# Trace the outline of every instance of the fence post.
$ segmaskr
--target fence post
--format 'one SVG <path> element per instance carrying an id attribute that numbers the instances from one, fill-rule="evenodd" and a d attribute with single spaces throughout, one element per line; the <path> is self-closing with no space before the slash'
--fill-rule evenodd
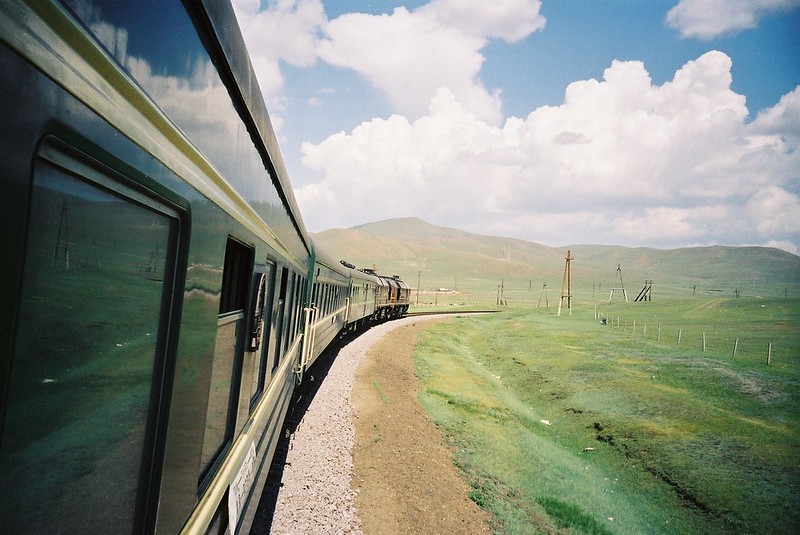
<path id="1" fill-rule="evenodd" d="M 733 351 L 732 358 L 735 358 L 736 356 L 738 345 L 738 336 L 735 340 Z"/>
<path id="2" fill-rule="evenodd" d="M 702 334 L 702 351 L 705 352 L 706 350 L 706 337 L 704 331 Z"/>
<path id="3" fill-rule="evenodd" d="M 661 327 L 662 326 L 658 325 L 657 332 L 657 342 L 660 342 L 660 339 Z"/>
<path id="4" fill-rule="evenodd" d="M 677 341 L 677 346 L 680 346 L 681 339 L 682 333 L 682 327 L 679 331 Z"/>
<path id="5" fill-rule="evenodd" d="M 772 344 L 771 341 L 768 345 L 768 357 L 767 364 L 770 365 L 771 363 L 771 356 L 772 348 Z"/>

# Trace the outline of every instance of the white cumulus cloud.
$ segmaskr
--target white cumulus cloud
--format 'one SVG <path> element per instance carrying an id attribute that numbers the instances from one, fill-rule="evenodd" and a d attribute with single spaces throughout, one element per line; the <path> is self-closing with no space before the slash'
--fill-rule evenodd
<path id="1" fill-rule="evenodd" d="M 234 8 L 263 93 L 271 110 L 280 112 L 285 104 L 281 93 L 285 83 L 281 62 L 301 67 L 310 66 L 320 59 L 334 66 L 354 70 L 379 91 L 404 115 L 418 117 L 424 114 L 433 95 L 441 86 L 450 89 L 467 108 L 483 120 L 496 123 L 501 120 L 500 91 L 485 88 L 479 76 L 484 57 L 481 52 L 491 38 L 515 42 L 544 27 L 545 19 L 540 13 L 540 0 L 508 0 L 489 2 L 465 2 L 457 0 L 434 0 L 414 10 L 398 7 L 391 14 L 373 15 L 351 12 L 328 21 L 321 0 L 234 0 Z"/>
<path id="2" fill-rule="evenodd" d="M 302 67 L 312 65 L 317 59 L 316 47 L 319 39 L 320 27 L 327 21 L 321 0 L 271 0 L 263 10 L 259 0 L 233 0 L 234 9 L 252 61 L 261 90 L 271 108 L 280 108 L 280 93 L 283 87 L 284 81 L 280 66 L 280 62 Z"/>
<path id="3" fill-rule="evenodd" d="M 581 80 L 568 85 L 562 105 L 539 107 L 524 118 L 510 118 L 500 125 L 485 121 L 448 88 L 436 91 L 425 114 L 413 120 L 401 115 L 365 122 L 349 133 L 341 132 L 317 144 L 304 144 L 304 165 L 322 175 L 321 180 L 296 191 L 310 229 L 355 225 L 367 221 L 411 215 L 480 232 L 503 234 L 553 244 L 579 243 L 590 229 L 598 241 L 670 246 L 686 243 L 799 243 L 800 132 L 797 128 L 800 87 L 748 124 L 744 97 L 731 90 L 730 57 L 714 50 L 681 67 L 670 82 L 655 86 L 642 63 L 614 61 L 601 80 Z M 337 206 L 360 206 L 358 214 Z"/>
<path id="4" fill-rule="evenodd" d="M 411 117 L 420 117 L 424 114 L 431 99 L 440 87 L 448 88 L 466 108 L 484 121 L 497 124 L 501 119 L 499 91 L 486 89 L 478 76 L 484 59 L 481 51 L 492 37 L 514 42 L 543 27 L 546 20 L 539 14 L 540 2 L 528 0 L 510 0 L 503 2 L 457 2 L 453 0 L 435 0 L 413 11 L 398 6 L 391 14 L 374 15 L 357 13 L 343 15 L 329 22 L 324 28 L 325 38 L 319 43 L 318 52 L 321 59 L 333 65 L 354 70 L 360 74 L 387 97 L 400 112 Z"/>
<path id="5" fill-rule="evenodd" d="M 465 2 L 461 0 L 434 0 L 418 9 L 418 13 L 431 14 L 442 24 L 457 28 L 466 33 L 481 38 L 493 37 L 512 42 L 519 41 L 534 32 L 543 28 L 546 22 L 545 17 L 540 14 L 541 4 L 540 0 L 509 0 L 486 2 Z"/>
<path id="6" fill-rule="evenodd" d="M 707 40 L 718 36 L 756 27 L 761 17 L 773 12 L 792 9 L 800 6 L 800 0 L 682 0 L 668 12 L 666 19 L 667 24 L 679 31 L 684 38 L 696 38 Z"/>

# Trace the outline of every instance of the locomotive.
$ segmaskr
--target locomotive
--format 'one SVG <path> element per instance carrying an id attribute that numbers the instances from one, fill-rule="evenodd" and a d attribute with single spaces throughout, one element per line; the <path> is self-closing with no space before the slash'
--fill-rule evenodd
<path id="1" fill-rule="evenodd" d="M 232 7 L 224 1 L 3 0 L 0 4 L 0 146 L 2 153 L 0 229 L 4 266 L 0 289 L 0 525 L 9 532 L 248 533 L 293 392 L 308 367 L 338 335 L 407 313 L 410 289 L 402 280 L 359 269 L 317 249 L 305 229 Z"/>

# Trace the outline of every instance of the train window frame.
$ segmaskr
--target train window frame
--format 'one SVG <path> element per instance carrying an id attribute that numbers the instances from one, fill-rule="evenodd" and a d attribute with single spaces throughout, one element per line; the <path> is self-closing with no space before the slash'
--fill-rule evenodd
<path id="1" fill-rule="evenodd" d="M 163 279 L 158 306 L 157 333 L 155 338 L 142 436 L 141 455 L 138 467 L 136 495 L 133 506 L 132 526 L 134 531 L 146 531 L 155 528 L 167 436 L 167 426 L 173 382 L 188 252 L 190 219 L 189 203 L 174 192 L 165 189 L 134 167 L 76 133 L 58 125 L 53 125 L 44 132 L 32 156 L 29 183 L 32 192 L 42 165 L 115 198 L 120 201 L 161 216 L 169 222 L 163 259 Z M 26 211 L 26 243 L 30 240 L 32 209 L 30 205 Z M 4 414 L 8 400 L 3 398 L 0 409 Z M 0 434 L 5 426 L 4 418 L 0 418 Z M 2 378 L 10 384 L 11 374 Z"/>
<path id="2" fill-rule="evenodd" d="M 297 277 L 295 271 L 290 271 L 290 281 L 288 289 L 287 308 L 288 306 L 288 320 L 285 325 L 286 331 L 285 330 L 286 346 L 283 353 L 285 353 L 290 349 L 294 341 L 294 330 L 295 316 L 294 312 L 296 304 L 296 289 Z"/>
<path id="3" fill-rule="evenodd" d="M 296 298 L 295 310 L 294 311 L 295 321 L 294 336 L 297 337 L 300 333 L 301 330 L 303 303 L 302 296 L 302 290 L 304 286 L 304 283 L 302 275 L 298 273 L 297 280 L 297 285 L 295 290 Z"/>
<path id="4" fill-rule="evenodd" d="M 263 337 L 264 317 L 264 306 L 267 299 L 268 287 L 268 276 L 266 270 L 262 269 L 260 270 L 255 270 L 253 274 L 252 297 L 249 320 L 249 338 L 247 348 L 247 352 L 258 352 L 261 346 Z"/>
<path id="5" fill-rule="evenodd" d="M 284 330 L 286 307 L 286 300 L 289 269 L 285 266 L 280 266 L 280 280 L 278 284 L 279 289 L 278 294 L 273 322 L 275 329 L 275 345 L 273 359 L 272 373 L 274 374 L 282 361 L 283 353 L 282 349 L 285 343 L 285 337 Z"/>
<path id="6" fill-rule="evenodd" d="M 220 317 L 239 311 L 245 311 L 248 307 L 248 299 L 251 286 L 251 278 L 254 270 L 255 248 L 247 243 L 228 234 L 226 242 L 222 286 L 220 292 L 220 304 L 219 313 Z"/>
<path id="7" fill-rule="evenodd" d="M 261 398 L 269 381 L 268 376 L 271 368 L 269 364 L 273 340 L 272 323 L 272 312 L 275 301 L 277 269 L 277 265 L 274 261 L 268 260 L 257 274 L 263 274 L 266 278 L 266 293 L 262 304 L 261 317 L 263 324 L 261 332 L 261 340 L 259 346 L 255 351 L 258 356 L 253 374 L 256 376 L 252 379 L 255 384 L 250 393 L 250 411 L 252 412 Z"/>
<path id="8" fill-rule="evenodd" d="M 244 353 L 247 348 L 250 334 L 247 315 L 255 263 L 255 247 L 229 234 L 225 242 L 225 248 L 215 346 L 214 361 L 211 378 L 201 459 L 201 469 L 198 481 L 198 493 L 203 492 L 210 483 L 230 447 L 237 432 L 237 423 L 242 381 Z M 224 428 L 221 434 L 208 424 L 223 422 L 211 419 L 211 391 L 216 383 L 228 387 L 227 404 L 225 410 L 216 414 L 224 414 Z M 226 358 L 226 354 L 217 355 L 217 349 L 225 330 L 229 329 L 233 323 L 234 336 L 230 367 L 221 366 L 219 370 L 223 375 L 215 378 L 214 374 L 217 370 L 217 360 L 221 361 Z M 216 449 L 206 450 L 207 444 Z"/>

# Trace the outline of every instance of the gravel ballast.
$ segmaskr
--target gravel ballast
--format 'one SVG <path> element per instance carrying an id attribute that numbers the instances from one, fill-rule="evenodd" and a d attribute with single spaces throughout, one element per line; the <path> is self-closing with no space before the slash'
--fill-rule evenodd
<path id="1" fill-rule="evenodd" d="M 340 349 L 333 363 L 300 422 L 290 438 L 270 531 L 275 534 L 306 533 L 361 533 L 360 521 L 355 506 L 356 491 L 351 486 L 353 467 L 352 452 L 354 437 L 352 394 L 354 381 L 359 364 L 371 347 L 387 333 L 406 324 L 420 320 L 420 318 L 406 318 L 381 324 L 370 329 Z"/>

